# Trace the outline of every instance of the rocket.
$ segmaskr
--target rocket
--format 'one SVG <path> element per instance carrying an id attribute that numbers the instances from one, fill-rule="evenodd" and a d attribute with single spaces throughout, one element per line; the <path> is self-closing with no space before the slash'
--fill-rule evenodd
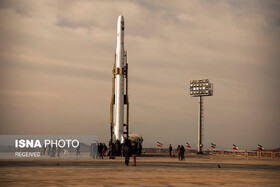
<path id="1" fill-rule="evenodd" d="M 113 76 L 112 81 L 112 95 L 110 107 L 110 112 L 111 134 L 111 142 L 114 143 L 118 140 L 122 143 L 124 143 L 124 141 L 128 136 L 129 109 L 128 98 L 128 71 L 127 56 L 127 52 L 124 48 L 124 31 L 125 27 L 124 16 L 120 15 L 117 22 L 117 45 L 115 53 L 115 59 L 112 72 Z M 124 132 L 125 126 L 126 128 L 126 132 Z"/>

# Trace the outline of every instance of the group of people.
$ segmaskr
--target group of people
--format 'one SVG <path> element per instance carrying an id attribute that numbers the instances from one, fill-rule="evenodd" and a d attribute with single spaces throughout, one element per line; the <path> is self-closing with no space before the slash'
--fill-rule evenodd
<path id="1" fill-rule="evenodd" d="M 69 155 L 69 150 L 64 148 L 59 147 L 61 146 L 56 146 L 55 143 L 52 147 L 49 143 L 47 146 L 43 146 L 41 151 L 42 155 L 44 155 L 52 157 L 60 157 L 60 155 L 63 149 L 64 155 Z M 73 150 L 75 150 L 76 156 L 80 156 L 80 145 L 79 145 Z"/>
<path id="2" fill-rule="evenodd" d="M 109 159 L 115 158 L 114 157 L 114 155 L 119 155 L 123 156 L 122 152 L 124 145 L 121 144 L 119 140 L 115 140 L 117 141 L 114 143 L 110 141 L 109 144 L 109 153 L 108 151 Z"/>
<path id="3" fill-rule="evenodd" d="M 108 150 L 109 159 L 113 159 L 115 155 L 119 155 L 125 157 L 125 165 L 129 166 L 129 160 L 132 155 L 133 161 L 133 165 L 131 166 L 136 166 L 136 156 L 138 151 L 136 142 L 132 142 L 128 139 L 126 139 L 124 144 L 120 144 L 120 141 L 118 140 L 114 143 L 110 142 L 109 145 L 109 152 Z M 107 146 L 103 143 L 99 143 L 98 148 L 98 152 L 99 158 L 101 158 L 103 159 L 107 151 Z"/>
<path id="4" fill-rule="evenodd" d="M 185 160 L 185 155 L 184 157 L 185 149 L 183 145 L 180 146 L 179 144 L 176 151 L 177 151 L 179 161 L 181 161 Z M 170 159 L 172 156 L 172 152 L 173 150 L 171 145 L 170 143 L 169 150 L 169 155 Z"/>

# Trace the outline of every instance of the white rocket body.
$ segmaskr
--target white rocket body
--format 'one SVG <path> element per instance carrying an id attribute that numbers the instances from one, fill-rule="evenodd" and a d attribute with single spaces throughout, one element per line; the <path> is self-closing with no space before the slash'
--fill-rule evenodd
<path id="1" fill-rule="evenodd" d="M 124 123 L 124 75 L 123 71 L 125 66 L 125 60 L 124 39 L 124 18 L 121 14 L 118 19 L 117 24 L 117 38 L 116 59 L 116 69 L 119 69 L 119 73 L 115 75 L 115 94 L 114 123 L 115 124 L 114 129 L 114 137 L 113 137 L 115 141 L 118 140 L 122 143 L 124 143 L 124 132 L 123 134 Z"/>

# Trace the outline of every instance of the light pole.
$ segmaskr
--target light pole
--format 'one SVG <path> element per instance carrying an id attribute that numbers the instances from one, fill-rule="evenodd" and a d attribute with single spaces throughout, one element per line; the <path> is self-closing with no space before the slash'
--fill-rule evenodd
<path id="1" fill-rule="evenodd" d="M 213 96 L 213 84 L 208 81 L 210 80 L 206 79 L 201 79 L 203 80 L 191 80 L 190 83 L 190 95 L 193 97 L 199 97 L 198 108 L 198 154 L 202 154 L 202 146 L 203 148 L 202 140 L 202 136 L 203 118 L 203 96 Z"/>

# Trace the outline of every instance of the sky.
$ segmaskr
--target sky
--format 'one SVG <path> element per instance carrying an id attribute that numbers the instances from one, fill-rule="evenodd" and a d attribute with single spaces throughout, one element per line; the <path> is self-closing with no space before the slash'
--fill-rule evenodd
<path id="1" fill-rule="evenodd" d="M 204 115 L 203 138 L 204 149 L 209 149 L 211 142 L 217 144 L 217 148 L 231 149 L 233 144 L 239 145 L 239 149 L 256 149 L 258 143 L 266 149 L 280 147 L 279 135 L 280 131 L 279 70 L 280 64 L 280 2 L 271 0 L 263 1 L 214 0 L 210 1 L 196 0 L 188 1 L 148 0 L 138 1 L 56 0 L 28 1 L 0 0 L 0 134 L 5 135 L 71 134 L 80 135 L 97 135 L 100 141 L 108 142 L 110 137 L 110 104 L 112 84 L 112 70 L 117 37 L 117 17 L 123 14 L 125 21 L 125 47 L 128 53 L 129 73 L 130 131 L 141 134 L 144 140 L 144 147 L 156 147 L 156 141 L 163 143 L 164 147 L 182 145 L 187 142 L 195 149 L 197 145 L 198 98 L 191 97 L 189 91 L 189 80 L 208 78 L 214 85 L 214 96 L 204 98 Z"/>

